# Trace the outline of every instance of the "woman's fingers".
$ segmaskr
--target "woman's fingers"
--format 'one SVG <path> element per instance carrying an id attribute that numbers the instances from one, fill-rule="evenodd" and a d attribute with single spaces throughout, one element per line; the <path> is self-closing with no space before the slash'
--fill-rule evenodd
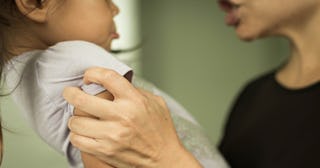
<path id="1" fill-rule="evenodd" d="M 114 160 L 114 158 L 117 153 L 114 152 L 119 150 L 115 148 L 119 145 L 117 145 L 112 141 L 111 141 L 104 139 L 96 139 L 89 137 L 84 136 L 73 133 L 75 132 L 70 132 L 70 140 L 73 146 L 74 146 L 80 150 L 81 151 L 92 155 L 99 156 L 104 156 L 106 161 L 107 159 Z M 115 165 L 113 164 L 112 164 L 113 166 Z"/>
<path id="2" fill-rule="evenodd" d="M 114 97 L 114 101 L 110 101 L 83 93 L 80 89 L 74 88 L 67 88 L 64 92 L 64 96 L 68 102 L 72 104 L 77 108 L 90 114 L 98 118 L 71 117 L 69 124 L 71 132 L 70 139 L 72 143 L 82 151 L 92 154 L 116 167 L 122 167 L 126 168 L 132 165 L 139 167 L 170 167 L 171 163 L 174 159 L 168 154 L 183 151 L 184 150 L 180 143 L 170 116 L 170 112 L 163 99 L 143 90 L 136 89 L 129 81 L 120 75 L 113 71 L 100 68 L 93 68 L 86 71 L 84 82 L 89 83 L 95 83 L 103 85 Z"/>
<path id="3" fill-rule="evenodd" d="M 98 155 L 98 154 L 97 150 L 91 150 L 94 149 L 98 149 L 100 144 L 93 138 L 79 135 L 72 132 L 70 132 L 70 140 L 73 146 L 74 146 L 83 152 L 88 153 L 94 155 Z"/>
<path id="4" fill-rule="evenodd" d="M 135 88 L 128 80 L 116 72 L 115 71 L 103 68 L 95 67 L 97 68 L 91 68 L 86 71 L 84 75 L 84 81 L 86 84 L 93 83 L 99 84 L 104 86 L 115 98 L 115 99 L 120 97 L 123 98 L 131 98 L 135 95 L 137 90 Z"/>
<path id="5" fill-rule="evenodd" d="M 111 101 L 87 94 L 82 91 L 78 88 L 74 87 L 66 87 L 63 93 L 63 97 L 71 104 L 76 108 L 89 114 L 99 118 L 105 118 L 103 119 L 112 118 L 117 118 L 118 115 L 115 113 L 118 111 L 117 108 Z M 106 108 L 102 108 L 99 106 L 108 107 Z"/>
<path id="6" fill-rule="evenodd" d="M 131 168 L 132 160 L 135 156 L 133 152 L 129 157 L 128 154 L 123 157 L 120 159 L 118 158 L 119 156 L 117 152 L 122 150 L 119 148 L 119 149 L 116 147 L 121 147 L 115 142 L 110 140 L 111 141 L 104 139 L 96 139 L 89 137 L 79 135 L 71 131 L 70 136 L 70 140 L 73 145 L 81 151 L 95 156 L 97 158 L 106 163 L 115 167 Z M 121 160 L 123 161 L 118 161 Z"/>
<path id="7" fill-rule="evenodd" d="M 75 134 L 84 136 L 92 138 L 97 140 L 100 139 L 104 139 L 112 141 L 117 141 L 122 137 L 128 136 L 128 134 L 130 131 L 130 127 L 127 126 L 115 121 L 109 121 L 99 120 L 92 118 L 76 116 L 72 116 L 69 120 L 68 126 L 71 132 L 75 133 Z"/>

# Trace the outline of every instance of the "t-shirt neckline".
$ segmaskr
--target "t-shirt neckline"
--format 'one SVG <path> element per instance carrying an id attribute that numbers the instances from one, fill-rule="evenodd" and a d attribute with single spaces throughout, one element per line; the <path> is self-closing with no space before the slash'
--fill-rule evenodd
<path id="1" fill-rule="evenodd" d="M 274 71 L 271 75 L 273 83 L 277 86 L 276 87 L 283 91 L 287 92 L 296 93 L 304 92 L 316 89 L 316 88 L 320 87 L 320 81 L 315 82 L 308 85 L 304 87 L 298 88 L 291 88 L 284 85 L 278 81 L 276 77 L 277 71 Z"/>

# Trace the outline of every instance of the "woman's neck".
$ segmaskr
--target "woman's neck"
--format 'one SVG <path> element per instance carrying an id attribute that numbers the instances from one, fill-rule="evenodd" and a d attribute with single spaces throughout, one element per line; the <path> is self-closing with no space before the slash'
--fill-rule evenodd
<path id="1" fill-rule="evenodd" d="M 320 14 L 312 18 L 308 23 L 304 25 L 287 32 L 287 36 L 291 42 L 291 55 L 287 64 L 287 65 L 282 68 L 277 74 L 277 80 L 282 84 L 290 88 L 303 88 L 320 81 L 320 29 L 317 27 L 320 22 Z"/>

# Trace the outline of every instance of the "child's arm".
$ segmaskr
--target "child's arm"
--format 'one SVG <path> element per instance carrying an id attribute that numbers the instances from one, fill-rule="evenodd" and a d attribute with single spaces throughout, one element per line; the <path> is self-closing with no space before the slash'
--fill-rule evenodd
<path id="1" fill-rule="evenodd" d="M 86 168 L 113 168 L 113 166 L 111 166 L 104 162 L 91 155 L 84 152 L 81 152 L 81 155 L 83 163 L 85 167 Z M 113 96 L 107 91 L 105 91 L 95 96 L 97 96 L 105 99 L 112 100 L 113 100 Z M 92 116 L 76 108 L 74 111 L 74 115 L 81 116 L 83 116 L 92 117 Z"/>

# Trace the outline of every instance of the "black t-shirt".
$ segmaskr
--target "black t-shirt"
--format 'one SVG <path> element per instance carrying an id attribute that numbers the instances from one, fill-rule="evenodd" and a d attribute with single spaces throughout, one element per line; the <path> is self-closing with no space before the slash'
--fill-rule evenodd
<path id="1" fill-rule="evenodd" d="M 231 167 L 236 168 L 320 168 L 320 82 L 305 88 L 294 90 L 288 89 L 280 85 L 275 79 L 275 72 L 266 75 L 250 83 L 240 94 L 232 109 L 225 129 L 225 133 L 219 148 Z"/>

